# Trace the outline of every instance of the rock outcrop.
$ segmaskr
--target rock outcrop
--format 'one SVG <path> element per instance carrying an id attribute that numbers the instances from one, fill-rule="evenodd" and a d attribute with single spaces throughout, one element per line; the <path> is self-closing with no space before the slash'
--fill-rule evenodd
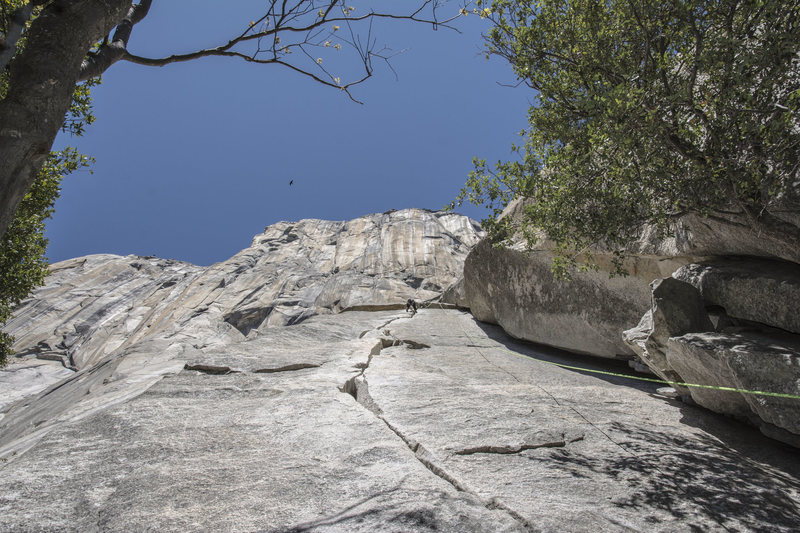
<path id="1" fill-rule="evenodd" d="M 666 355 L 667 343 L 671 337 L 693 332 L 713 330 L 713 326 L 705 308 L 701 295 L 692 285 L 673 278 L 666 278 L 652 282 L 652 308 L 646 312 L 636 327 L 624 332 L 622 338 L 645 363 L 650 370 L 665 380 L 672 382 L 683 382 L 681 376 L 671 368 Z M 681 393 L 688 394 L 686 387 L 677 387 Z"/>
<path id="2" fill-rule="evenodd" d="M 552 254 L 542 251 L 528 252 L 512 248 L 496 249 L 487 241 L 482 241 L 472 251 L 465 262 L 463 286 L 464 296 L 460 301 L 462 306 L 468 307 L 477 319 L 502 326 L 505 331 L 515 337 L 575 352 L 610 358 L 632 359 L 633 353 L 620 337 L 622 329 L 636 323 L 649 306 L 649 277 L 652 273 L 624 278 L 610 278 L 607 271 L 578 273 L 569 281 L 556 280 L 551 272 Z M 658 267 L 655 261 L 650 267 Z"/>
<path id="3" fill-rule="evenodd" d="M 669 339 L 667 358 L 670 367 L 688 383 L 697 383 L 719 387 L 721 390 L 688 387 L 692 398 L 696 403 L 712 410 L 750 421 L 766 435 L 800 448 L 800 363 L 800 336 L 766 334 L 758 331 L 727 332 L 720 333 L 709 332 L 691 333 Z M 783 394 L 787 397 L 760 395 L 749 391 Z M 731 392 L 721 388 L 735 388 L 743 392 Z"/>
<path id="4" fill-rule="evenodd" d="M 478 244 L 467 258 L 464 270 L 462 306 L 469 308 L 478 319 L 499 325 L 514 337 L 568 350 L 606 358 L 634 359 L 634 352 L 622 341 L 621 332 L 635 325 L 650 306 L 650 281 L 668 276 L 679 267 L 703 255 L 701 250 L 687 249 L 687 230 L 682 230 L 677 237 L 669 239 L 658 238 L 651 232 L 642 235 L 640 241 L 631 245 L 631 255 L 623 265 L 629 273 L 627 277 L 613 276 L 612 254 L 597 249 L 592 257 L 599 267 L 597 271 L 575 272 L 570 282 L 555 279 L 551 271 L 553 257 L 552 244 L 544 239 L 532 250 L 528 250 L 521 235 L 513 236 L 511 245 L 503 248 L 494 247 L 486 240 Z M 502 215 L 514 219 L 523 216 L 524 202 L 515 200 Z"/>
<path id="5" fill-rule="evenodd" d="M 39 359 L 56 360 L 75 371 L 96 363 L 110 353 L 177 326 L 185 330 L 197 327 L 212 328 L 216 339 L 241 339 L 267 326 L 296 324 L 313 315 L 361 309 L 400 309 L 408 298 L 425 300 L 438 295 L 462 274 L 464 257 L 483 234 L 476 222 L 460 215 L 409 209 L 358 218 L 347 222 L 308 220 L 275 223 L 253 239 L 251 246 L 226 261 L 204 268 L 177 261 L 151 257 L 96 255 L 69 260 L 53 265 L 47 286 L 39 289 L 31 300 L 23 303 L 5 329 L 16 337 L 15 349 L 23 356 L 30 354 Z"/>
<path id="6" fill-rule="evenodd" d="M 745 222 L 732 216 L 717 218 L 688 215 L 677 223 L 671 236 L 665 238 L 647 230 L 627 248 L 626 277 L 611 277 L 613 255 L 599 248 L 592 252 L 598 271 L 576 272 L 569 283 L 555 279 L 550 270 L 553 257 L 551 244 L 544 239 L 532 250 L 526 250 L 519 235 L 509 248 L 495 248 L 486 240 L 478 244 L 466 259 L 464 278 L 450 293 L 450 300 L 470 309 L 477 319 L 499 325 L 514 337 L 593 356 L 629 359 L 635 369 L 649 371 L 670 382 L 684 382 L 739 389 L 799 394 L 797 377 L 798 355 L 794 334 L 800 333 L 800 324 L 796 310 L 800 295 L 800 249 L 751 230 Z M 710 409 L 748 420 L 770 435 L 796 446 L 800 444 L 800 401 L 676 386 L 678 394 Z M 513 219 L 521 216 L 522 202 L 515 202 L 503 215 Z"/>
<path id="7" fill-rule="evenodd" d="M 672 277 L 653 282 L 652 309 L 647 312 L 638 326 L 624 333 L 625 340 L 656 373 L 666 380 L 714 387 L 678 387 L 681 393 L 706 408 L 748 421 L 759 427 L 764 434 L 800 448 L 800 328 L 794 310 L 800 298 L 800 266 L 784 262 L 747 258 L 728 258 L 723 260 L 687 265 L 676 271 Z M 749 391 L 783 394 L 779 396 L 758 394 Z"/>
<path id="8" fill-rule="evenodd" d="M 555 279 L 550 270 L 553 258 L 552 243 L 543 238 L 532 250 L 527 250 L 521 236 L 513 237 L 511 247 L 497 248 L 484 241 L 467 258 L 464 273 L 462 306 L 470 308 L 478 319 L 499 325 L 517 338 L 601 357 L 632 359 L 635 352 L 622 341 L 621 332 L 635 326 L 650 306 L 650 284 L 653 280 L 665 278 L 686 264 L 703 262 L 717 257 L 746 256 L 785 260 L 800 263 L 800 248 L 757 232 L 744 220 L 733 215 L 706 218 L 691 214 L 677 221 L 670 236 L 659 235 L 652 229 L 645 229 L 638 240 L 629 244 L 624 268 L 630 274 L 625 277 L 612 276 L 614 255 L 600 247 L 592 251 L 594 262 L 600 267 L 596 271 L 576 272 L 568 283 Z M 509 205 L 503 216 L 516 219 L 522 216 L 524 202 L 518 200 Z"/>
<path id="9" fill-rule="evenodd" d="M 0 442 L 9 443 L 24 434 L 31 423 L 39 427 L 35 435 L 44 434 L 51 421 L 70 412 L 93 411 L 93 394 L 107 395 L 112 388 L 122 400 L 149 386 L 174 369 L 173 358 L 187 357 L 201 349 L 209 349 L 256 336 L 265 328 L 299 323 L 313 315 L 361 309 L 402 309 L 407 298 L 423 300 L 434 296 L 460 276 L 467 252 L 483 235 L 477 223 L 461 215 L 412 209 L 367 216 L 344 222 L 316 220 L 276 223 L 254 238 L 251 246 L 225 261 L 206 267 L 152 257 L 93 255 L 53 264 L 48 282 L 18 308 L 4 330 L 16 336 L 16 355 L 0 378 L 0 384 L 14 390 L 0 396 L 4 402 L 18 401 L 66 378 L 76 382 L 71 392 L 50 394 L 40 409 L 50 413 L 50 420 L 37 420 L 36 409 L 20 409 L 27 414 L 21 418 L 0 418 Z M 105 370 L 85 377 L 80 371 L 100 366 Z M 25 389 L 13 386 L 25 379 Z"/>
<path id="10" fill-rule="evenodd" d="M 797 263 L 742 257 L 727 257 L 723 259 L 688 265 L 676 271 L 673 276 L 690 284 L 697 288 L 706 306 L 715 308 L 717 314 L 723 311 L 728 316 L 777 328 L 800 335 L 800 315 L 797 311 L 800 300 L 800 267 Z"/>

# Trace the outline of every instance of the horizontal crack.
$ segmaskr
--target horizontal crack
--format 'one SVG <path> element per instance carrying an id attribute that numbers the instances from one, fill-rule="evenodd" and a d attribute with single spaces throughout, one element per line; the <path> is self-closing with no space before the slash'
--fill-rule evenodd
<path id="1" fill-rule="evenodd" d="M 229 367 L 225 366 L 221 366 L 201 364 L 189 365 L 191 364 L 185 364 L 184 369 L 187 370 L 197 371 L 202 373 L 214 375 L 222 375 L 240 372 L 233 370 Z"/>
<path id="2" fill-rule="evenodd" d="M 380 340 L 380 349 L 394 346 L 405 346 L 410 349 L 426 349 L 431 347 L 426 344 L 412 340 L 398 339 L 393 336 L 387 329 L 383 334 L 391 336 L 391 338 L 383 337 Z M 376 355 L 380 353 L 379 349 L 378 352 L 371 355 Z"/>
<path id="3" fill-rule="evenodd" d="M 233 369 L 227 366 L 221 365 L 200 364 L 184 364 L 184 370 L 190 370 L 212 375 L 224 375 L 236 373 L 242 373 L 242 371 Z M 310 368 L 319 368 L 321 364 L 303 363 L 296 363 L 278 367 L 257 369 L 252 371 L 254 373 L 275 373 L 300 370 Z"/>
<path id="4" fill-rule="evenodd" d="M 318 364 L 306 363 L 297 363 L 279 367 L 258 369 L 253 371 L 255 373 L 274 373 L 290 371 L 294 371 L 303 369 L 314 368 L 318 368 L 322 365 Z"/>
<path id="5" fill-rule="evenodd" d="M 409 349 L 421 349 L 430 348 L 430 346 L 426 344 L 410 340 L 402 340 L 401 342 L 406 345 Z"/>
<path id="6" fill-rule="evenodd" d="M 471 455 L 480 453 L 493 454 L 515 454 L 527 450 L 542 448 L 564 447 L 569 443 L 583 440 L 584 436 L 583 433 L 569 436 L 562 432 L 558 437 L 552 436 L 548 436 L 544 439 L 537 441 L 529 442 L 525 442 L 518 444 L 484 445 L 467 448 L 462 449 L 454 452 L 454 455 Z"/>

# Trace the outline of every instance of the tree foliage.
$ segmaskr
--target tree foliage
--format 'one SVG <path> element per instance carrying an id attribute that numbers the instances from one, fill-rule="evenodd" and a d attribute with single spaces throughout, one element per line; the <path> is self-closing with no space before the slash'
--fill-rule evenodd
<path id="1" fill-rule="evenodd" d="M 52 215 L 55 202 L 58 198 L 63 177 L 76 170 L 90 165 L 92 159 L 69 147 L 61 151 L 50 153 L 32 185 L 19 204 L 10 225 L 0 240 L 0 327 L 8 321 L 14 308 L 37 287 L 44 284 L 44 279 L 48 272 L 48 261 L 45 255 L 48 242 L 45 236 L 45 221 Z M 84 132 L 85 126 L 95 121 L 92 111 L 90 92 L 92 87 L 100 83 L 99 78 L 93 78 L 76 86 L 69 109 L 63 120 L 62 130 L 74 135 L 80 135 Z M 0 366 L 4 366 L 14 340 L 8 333 L 0 332 Z M 13 8 L 18 9 L 22 2 L 0 7 L 0 28 L 6 35 Z M 5 98 L 8 87 L 8 72 L 3 70 L 0 74 L 0 99 Z M 16 41 L 15 46 L 21 49 L 26 44 L 23 37 Z"/>
<path id="2" fill-rule="evenodd" d="M 493 170 L 480 159 L 457 203 L 467 199 L 493 205 L 496 213 L 514 197 L 527 197 L 524 223 L 540 229 L 555 243 L 558 254 L 555 270 L 563 275 L 577 254 L 598 242 L 620 252 L 646 222 L 666 231 L 675 218 L 690 211 L 701 214 L 738 213 L 758 232 L 788 231 L 777 215 L 800 178 L 800 3 L 774 0 L 495 0 L 486 8 L 494 25 L 487 37 L 488 53 L 507 59 L 519 80 L 535 91 L 522 146 L 513 148 L 519 160 L 499 163 Z"/>
<path id="3" fill-rule="evenodd" d="M 48 272 L 48 261 L 45 254 L 48 241 L 45 236 L 45 221 L 52 215 L 54 204 L 59 196 L 62 177 L 80 168 L 89 166 L 91 159 L 72 148 L 67 148 L 61 151 L 51 153 L 33 185 L 20 203 L 12 223 L 0 241 L 0 326 L 6 323 L 15 307 L 37 287 L 44 284 L 44 279 Z M 12 353 L 13 336 L 0 331 L 0 367 L 5 363 L 6 356 Z"/>

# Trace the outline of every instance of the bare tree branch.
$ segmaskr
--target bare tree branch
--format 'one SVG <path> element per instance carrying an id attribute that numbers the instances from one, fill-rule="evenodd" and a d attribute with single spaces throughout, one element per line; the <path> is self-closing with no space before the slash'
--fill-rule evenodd
<path id="1" fill-rule="evenodd" d="M 267 0 L 263 14 L 245 26 L 241 32 L 226 43 L 203 50 L 160 58 L 142 57 L 127 51 L 134 26 L 148 15 L 152 0 L 28 0 L 14 15 L 0 38 L 0 68 L 9 67 L 8 93 L 0 101 L 0 199 L 0 236 L 4 233 L 19 202 L 33 181 L 52 145 L 69 107 L 76 83 L 100 75 L 114 63 L 123 60 L 149 66 L 159 66 L 210 56 L 235 57 L 252 63 L 281 65 L 326 86 L 339 89 L 357 102 L 349 90 L 373 75 L 373 58 L 388 60 L 393 56 L 388 48 L 379 48 L 372 36 L 372 22 L 381 19 L 410 22 L 458 30 L 450 24 L 459 14 L 440 20 L 437 12 L 443 0 L 419 0 L 389 3 L 388 12 L 352 13 L 356 10 L 341 0 Z M 353 63 L 347 67 L 348 80 L 342 80 L 327 63 L 322 67 L 323 57 L 312 53 L 323 48 L 348 54 Z M 17 51 L 17 42 L 24 36 L 27 40 L 25 48 Z M 43 6 L 40 15 L 33 7 Z M 351 32 L 339 31 L 345 25 Z"/>
<path id="2" fill-rule="evenodd" d="M 272 0 L 264 14 L 258 19 L 250 22 L 246 29 L 227 42 L 214 47 L 157 58 L 143 57 L 121 49 L 116 52 L 115 61 L 120 59 L 147 66 L 160 66 L 214 56 L 236 57 L 249 62 L 263 64 L 279 64 L 304 75 L 324 85 L 342 89 L 355 101 L 348 89 L 367 80 L 373 73 L 372 57 L 378 57 L 388 63 L 389 57 L 385 53 L 388 49 L 384 48 L 376 53 L 376 43 L 372 38 L 372 23 L 379 19 L 415 22 L 429 25 L 436 29 L 443 27 L 458 32 L 450 23 L 457 18 L 458 14 L 441 21 L 437 18 L 438 0 L 425 0 L 419 7 L 409 14 L 369 12 L 358 16 L 351 15 L 354 9 L 339 0 L 320 3 L 310 0 L 278 1 Z M 307 50 L 311 48 L 328 47 L 334 39 L 347 44 L 354 50 L 362 67 L 362 75 L 355 80 L 344 83 L 325 68 L 319 70 L 331 79 L 326 79 L 312 72 L 312 68 L 319 68 L 319 62 Z M 287 58 L 297 48 L 308 62 L 308 67 Z M 366 42 L 362 42 L 359 33 L 353 28 L 361 23 L 366 25 L 367 37 Z M 255 41 L 255 50 L 248 53 L 235 49 Z M 349 38 L 336 33 L 341 25 L 347 25 Z M 422 15 L 427 8 L 431 11 L 429 16 Z M 343 13 L 334 15 L 336 7 Z M 339 50 L 341 46 L 333 45 Z"/>
<path id="3" fill-rule="evenodd" d="M 79 81 L 83 81 L 100 75 L 115 62 L 123 58 L 127 52 L 127 45 L 131 35 L 133 27 L 146 16 L 153 0 L 143 0 L 139 3 L 131 6 L 126 16 L 117 27 L 111 42 L 102 44 L 97 52 L 88 54 L 81 66 Z"/>

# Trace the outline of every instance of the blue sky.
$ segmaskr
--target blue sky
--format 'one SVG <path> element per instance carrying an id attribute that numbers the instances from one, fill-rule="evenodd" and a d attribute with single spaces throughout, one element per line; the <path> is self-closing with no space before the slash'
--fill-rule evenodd
<path id="1" fill-rule="evenodd" d="M 306 218 L 344 220 L 375 212 L 412 207 L 439 209 L 455 197 L 472 167 L 474 155 L 493 161 L 510 158 L 510 145 L 525 126 L 530 90 L 500 86 L 515 83 L 510 67 L 496 58 L 483 58 L 481 33 L 489 26 L 475 15 L 458 20 L 461 33 L 409 23 L 381 24 L 374 29 L 378 42 L 403 51 L 391 60 L 398 79 L 390 69 L 378 64 L 374 77 L 352 91 L 365 105 L 354 104 L 341 91 L 323 86 L 280 66 L 250 64 L 231 58 L 208 58 L 157 68 L 119 62 L 104 73 L 103 84 L 93 91 L 97 120 L 80 139 L 61 134 L 55 147 L 72 145 L 97 159 L 93 174 L 84 170 L 67 177 L 48 230 L 50 262 L 93 253 L 155 255 L 205 265 L 224 260 L 250 244 L 251 237 L 273 222 Z M 218 0 L 156 0 L 147 18 L 136 26 L 128 48 L 135 54 L 159 57 L 224 43 L 263 10 L 263 0 L 242 0 L 220 17 Z M 465 207 L 459 211 L 479 219 L 483 212 Z M 451 1 L 443 9 L 456 12 L 459 6 Z"/>

